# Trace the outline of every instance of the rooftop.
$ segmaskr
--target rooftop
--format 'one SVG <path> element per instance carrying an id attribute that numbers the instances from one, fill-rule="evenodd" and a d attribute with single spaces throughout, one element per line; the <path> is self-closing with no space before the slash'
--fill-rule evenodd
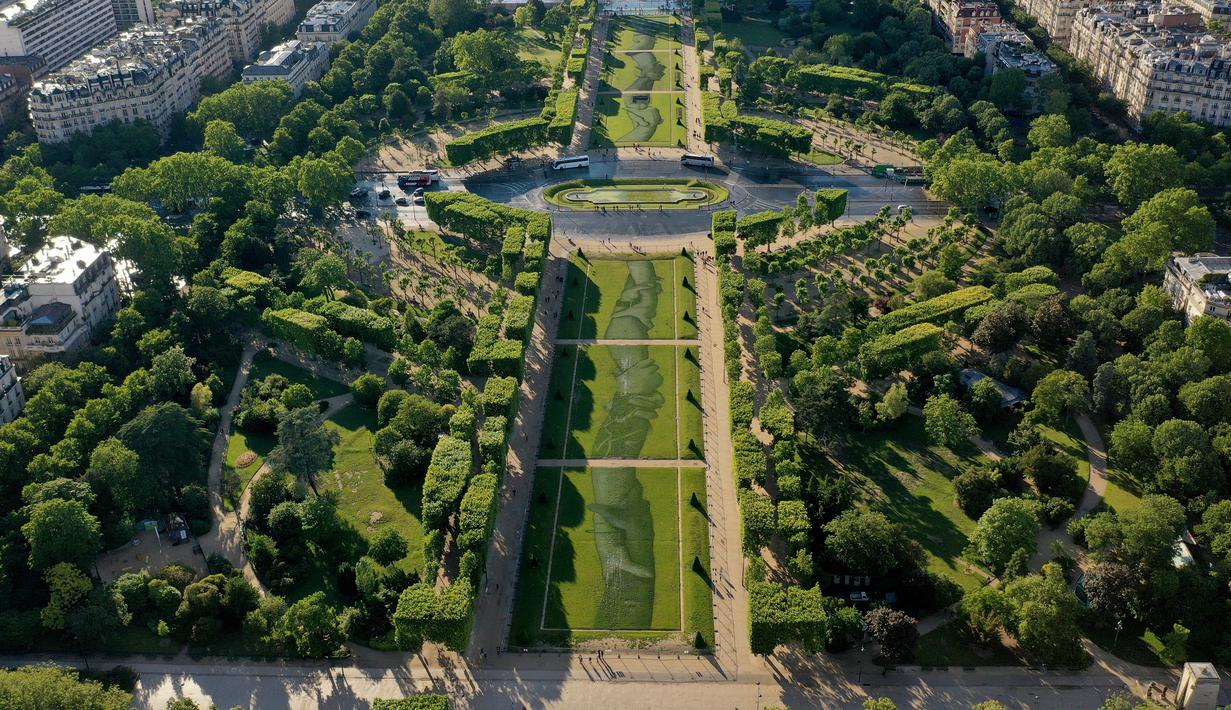
<path id="1" fill-rule="evenodd" d="M 96 47 L 59 70 L 36 82 L 33 88 L 33 93 L 52 93 L 85 87 L 91 80 L 102 80 L 120 75 L 131 75 L 139 82 L 156 73 L 178 57 L 196 51 L 202 41 L 222 27 L 220 21 L 194 18 L 187 18 L 178 27 L 167 24 L 139 25 Z"/>
<path id="2" fill-rule="evenodd" d="M 254 75 L 267 74 L 280 75 L 285 73 L 298 64 L 309 59 L 317 52 L 322 50 L 324 45 L 315 42 L 307 43 L 296 40 L 289 40 L 261 53 L 253 64 L 246 66 L 242 72 L 246 75 Z"/>
<path id="3" fill-rule="evenodd" d="M 51 335 L 56 334 L 63 330 L 64 326 L 71 322 L 76 314 L 68 304 L 60 302 L 52 302 L 40 306 L 31 313 L 24 327 L 25 332 L 32 335 Z"/>
<path id="4" fill-rule="evenodd" d="M 29 257 L 19 271 L 19 278 L 26 283 L 73 283 L 106 251 L 90 243 L 62 236 L 50 238 L 47 244 Z"/>
<path id="5" fill-rule="evenodd" d="M 325 0 L 312 6 L 302 20 L 302 24 L 309 24 L 334 23 L 344 18 L 356 5 L 360 4 L 360 0 Z"/>
<path id="6" fill-rule="evenodd" d="M 13 0 L 0 3 L 0 20 L 7 22 L 17 21 L 28 15 L 43 11 L 49 10 L 61 4 L 66 4 L 70 0 Z"/>

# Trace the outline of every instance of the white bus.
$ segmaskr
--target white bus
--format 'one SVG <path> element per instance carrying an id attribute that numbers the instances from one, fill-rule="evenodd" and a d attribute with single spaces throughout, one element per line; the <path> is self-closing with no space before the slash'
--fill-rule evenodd
<path id="1" fill-rule="evenodd" d="M 588 155 L 559 158 L 552 162 L 553 170 L 562 170 L 578 168 L 585 168 L 590 166 L 590 160 Z"/>
<path id="2" fill-rule="evenodd" d="M 692 154 L 685 153 L 681 159 L 681 164 L 688 166 L 696 166 L 709 167 L 713 166 L 715 161 L 713 156 L 708 155 Z"/>

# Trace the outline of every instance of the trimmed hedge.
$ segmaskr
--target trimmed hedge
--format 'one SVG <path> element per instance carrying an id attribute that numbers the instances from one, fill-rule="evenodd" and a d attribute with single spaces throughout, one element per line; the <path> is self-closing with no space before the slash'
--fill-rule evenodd
<path id="1" fill-rule="evenodd" d="M 528 295 L 518 295 L 511 298 L 506 309 L 503 328 L 503 333 L 506 338 L 522 340 L 528 337 L 532 326 L 535 304 L 535 297 Z"/>
<path id="2" fill-rule="evenodd" d="M 755 414 L 754 398 L 755 394 L 755 386 L 745 380 L 737 380 L 730 387 L 730 416 L 733 428 L 740 429 L 745 429 L 750 426 Z"/>
<path id="3" fill-rule="evenodd" d="M 816 191 L 815 196 L 816 202 L 823 207 L 823 213 L 827 221 L 832 223 L 844 215 L 848 204 L 848 190 L 838 188 L 826 188 Z"/>
<path id="4" fill-rule="evenodd" d="M 753 245 L 770 243 L 777 235 L 785 215 L 778 211 L 768 210 L 740 218 L 737 223 L 737 236 Z"/>
<path id="5" fill-rule="evenodd" d="M 234 289 L 242 295 L 254 297 L 259 305 L 263 306 L 271 304 L 278 289 L 270 279 L 256 272 L 241 270 L 233 267 L 229 267 L 223 271 L 225 285 Z"/>
<path id="6" fill-rule="evenodd" d="M 860 361 L 868 377 L 879 377 L 906 369 L 923 354 L 939 347 L 943 329 L 933 323 L 918 323 L 898 331 L 881 336 L 864 344 L 860 350 Z"/>
<path id="7" fill-rule="evenodd" d="M 738 428 L 733 430 L 732 437 L 734 452 L 734 470 L 737 483 L 743 488 L 749 487 L 754 482 L 762 485 L 767 478 L 768 461 L 764 448 L 755 435 L 748 428 Z"/>
<path id="8" fill-rule="evenodd" d="M 573 130 L 577 117 L 579 94 L 579 89 L 575 87 L 558 93 L 555 102 L 555 114 L 547 127 L 547 136 L 550 141 L 566 146 L 571 140 Z"/>
<path id="9" fill-rule="evenodd" d="M 494 343 L 488 351 L 488 360 L 491 368 L 491 372 L 497 375 L 521 377 L 524 355 L 524 343 L 520 340 L 499 339 Z"/>
<path id="10" fill-rule="evenodd" d="M 815 93 L 835 93 L 847 96 L 853 96 L 862 89 L 870 99 L 879 100 L 892 91 L 901 91 L 923 99 L 933 96 L 938 92 L 935 88 L 907 81 L 898 77 L 851 67 L 835 65 L 817 64 L 796 67 L 787 75 L 787 82 L 800 91 Z"/>
<path id="11" fill-rule="evenodd" d="M 804 127 L 774 119 L 739 115 L 737 106 L 734 101 L 724 101 L 721 96 L 713 92 L 702 92 L 702 118 L 704 137 L 708 142 L 718 142 L 728 140 L 733 136 L 737 136 L 741 147 L 767 155 L 784 157 L 792 153 L 807 153 L 811 148 L 812 133 Z"/>
<path id="12" fill-rule="evenodd" d="M 482 160 L 498 154 L 508 154 L 542 145 L 547 142 L 549 122 L 538 116 L 521 120 L 499 124 L 459 136 L 445 145 L 446 156 L 451 164 L 460 166 L 478 160 Z"/>
<path id="13" fill-rule="evenodd" d="M 306 351 L 320 354 L 332 359 L 338 359 L 343 353 L 344 339 L 330 328 L 327 319 L 322 316 L 295 308 L 266 309 L 262 315 L 262 324 L 274 338 L 286 340 Z"/>
<path id="14" fill-rule="evenodd" d="M 449 419 L 449 434 L 454 437 L 463 440 L 468 440 L 474 436 L 476 429 L 477 417 L 473 408 L 463 402 Z"/>
<path id="15" fill-rule="evenodd" d="M 1060 292 L 1057 287 L 1048 283 L 1034 283 L 1022 287 L 1008 294 L 1006 300 L 1021 303 L 1027 310 L 1032 312 L 1037 309 L 1040 305 Z"/>
<path id="16" fill-rule="evenodd" d="M 472 479 L 460 504 L 460 510 L 458 518 L 458 544 L 462 551 L 472 551 L 483 554 L 490 531 L 498 485 L 497 476 L 490 474 L 479 474 Z"/>
<path id="17" fill-rule="evenodd" d="M 715 248 L 715 252 L 720 260 L 728 258 L 735 253 L 737 246 L 736 232 L 737 214 L 736 210 L 720 210 L 711 214 L 711 232 Z"/>
<path id="18" fill-rule="evenodd" d="M 479 451 L 483 461 L 498 461 L 503 463 L 505 445 L 508 428 L 508 419 L 502 415 L 487 417 L 479 431 L 478 440 Z"/>
<path id="19" fill-rule="evenodd" d="M 396 325 L 392 320 L 367 309 L 353 306 L 337 300 L 329 301 L 320 300 L 311 305 L 313 312 L 326 318 L 331 326 L 340 334 L 353 337 L 372 344 L 388 352 L 393 352 L 397 339 Z"/>
<path id="20" fill-rule="evenodd" d="M 504 416 L 511 419 L 515 416 L 518 391 L 518 381 L 512 377 L 491 377 L 486 381 L 482 396 L 484 417 Z"/>
<path id="21" fill-rule="evenodd" d="M 877 318 L 872 325 L 876 331 L 882 333 L 891 333 L 919 323 L 934 323 L 943 322 L 959 314 L 966 309 L 992 299 L 992 293 L 985 286 L 971 286 L 930 299 L 909 305 Z"/>
<path id="22" fill-rule="evenodd" d="M 424 481 L 422 499 L 422 516 L 424 527 L 428 529 L 443 529 L 449 516 L 454 510 L 464 491 L 471 472 L 473 462 L 470 442 L 450 436 L 440 436 L 433 451 Z"/>
<path id="23" fill-rule="evenodd" d="M 540 273 L 537 271 L 523 271 L 516 276 L 515 281 L 515 290 L 520 294 L 533 297 L 537 291 L 540 278 Z"/>
<path id="24" fill-rule="evenodd" d="M 423 693 L 400 699 L 388 699 L 378 698 L 373 700 L 371 710 L 450 710 L 450 705 L 447 696 L 441 694 Z"/>
<path id="25" fill-rule="evenodd" d="M 741 517 L 741 526 L 744 552 L 748 555 L 755 555 L 772 540 L 775 530 L 775 507 L 771 498 L 765 493 L 753 489 L 743 488 L 738 491 L 738 498 Z"/>
<path id="26" fill-rule="evenodd" d="M 759 655 L 769 655 L 778 645 L 798 642 L 809 652 L 816 653 L 822 650 L 828 638 L 829 624 L 825 601 L 820 589 L 815 587 L 808 589 L 755 580 L 749 586 L 750 643 L 752 651 Z"/>

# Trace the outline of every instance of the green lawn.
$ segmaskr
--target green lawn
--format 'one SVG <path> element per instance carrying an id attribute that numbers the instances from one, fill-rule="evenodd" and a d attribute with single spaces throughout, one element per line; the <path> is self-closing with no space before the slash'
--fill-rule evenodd
<path id="1" fill-rule="evenodd" d="M 369 538 L 383 527 L 391 526 L 401 532 L 408 542 L 409 552 L 401 563 L 408 569 L 420 569 L 422 565 L 422 543 L 423 531 L 420 515 L 422 486 L 406 486 L 391 488 L 385 484 L 383 473 L 374 456 L 372 449 L 373 433 L 377 425 L 374 411 L 352 404 L 340 410 L 329 419 L 327 425 L 339 432 L 342 440 L 334 450 L 335 458 L 333 470 L 317 478 L 319 490 L 335 490 L 340 497 L 339 515 L 365 538 Z"/>
<path id="2" fill-rule="evenodd" d="M 1109 466 L 1107 472 L 1108 480 L 1103 502 L 1113 510 L 1122 511 L 1135 508 L 1140 501 L 1140 484 L 1129 474 Z M 1049 427 L 1041 427 L 1041 431 L 1047 439 L 1078 461 L 1078 474 L 1083 481 L 1088 484 L 1090 473 L 1089 463 L 1086 446 L 1075 423 L 1070 421 L 1063 432 Z"/>
<path id="3" fill-rule="evenodd" d="M 600 92 L 683 91 L 682 58 L 675 49 L 658 51 L 609 52 L 605 55 Z"/>
<path id="4" fill-rule="evenodd" d="M 776 28 L 771 22 L 755 18 L 745 17 L 736 22 L 723 22 L 721 31 L 723 35 L 729 39 L 740 39 L 746 48 L 761 47 L 779 47 L 787 35 Z"/>
<path id="5" fill-rule="evenodd" d="M 1025 665 L 1024 661 L 1011 649 L 1005 646 L 997 640 L 989 647 L 982 646 L 964 634 L 961 622 L 951 622 L 920 637 L 912 663 L 923 666 L 932 667 L 1003 666 Z"/>
<path id="6" fill-rule="evenodd" d="M 687 140 L 686 113 L 683 92 L 653 93 L 600 94 L 596 103 L 592 139 L 593 145 L 597 147 L 616 147 L 632 145 L 677 147 L 686 145 Z"/>
<path id="7" fill-rule="evenodd" d="M 693 399 L 699 400 L 699 378 L 687 371 L 695 365 L 684 359 L 684 346 L 606 345 L 560 346 L 554 370 L 540 454 L 544 458 L 631 458 L 652 459 L 703 458 L 701 417 L 690 413 L 700 405 L 686 399 L 688 390 L 695 386 Z M 686 448 L 689 438 L 697 445 L 692 450 Z M 555 432 L 566 432 L 564 443 Z"/>
<path id="8" fill-rule="evenodd" d="M 508 31 L 509 36 L 517 50 L 518 58 L 524 61 L 539 61 L 553 67 L 559 62 L 561 42 L 547 40 L 543 32 L 539 30 L 526 27 L 527 28 L 515 28 Z"/>
<path id="9" fill-rule="evenodd" d="M 224 501 L 231 510 L 236 508 L 243 491 L 264 462 L 265 458 L 277 443 L 276 438 L 269 434 L 249 432 L 236 428 L 228 439 L 228 449 L 223 471 L 224 481 Z M 237 466 L 238 458 L 248 450 L 257 454 L 256 458 L 246 466 Z"/>
<path id="10" fill-rule="evenodd" d="M 679 22 L 674 16 L 640 16 L 639 17 L 627 16 L 614 19 L 609 31 L 608 52 L 619 51 L 650 50 L 666 50 L 679 46 Z"/>
<path id="11" fill-rule="evenodd" d="M 701 394 L 700 368 L 697 359 L 699 350 L 695 347 L 676 347 L 678 384 L 680 394 L 679 415 L 679 449 L 682 458 L 704 458 L 703 433 L 704 429 Z"/>
<path id="12" fill-rule="evenodd" d="M 968 591 L 981 587 L 982 577 L 967 570 L 968 563 L 960 557 L 976 524 L 957 505 L 951 480 L 965 467 L 982 465 L 988 462 L 974 447 L 958 452 L 928 442 L 921 417 L 905 416 L 895 430 L 870 432 L 853 439 L 846 451 L 841 466 L 862 485 L 864 502 L 903 526 L 909 539 L 917 540 L 927 552 L 928 569 L 951 579 Z"/>
<path id="13" fill-rule="evenodd" d="M 619 306 L 622 314 L 628 310 L 621 304 L 629 298 L 630 269 L 633 262 L 643 262 L 647 259 L 571 259 L 567 278 L 563 317 L 558 338 L 600 339 L 627 337 L 639 339 L 691 339 L 696 337 L 696 317 L 695 272 L 691 258 L 678 255 L 674 257 L 648 258 L 653 267 L 653 276 L 640 272 L 634 275 L 637 279 L 653 279 L 657 285 L 656 293 L 651 286 L 642 287 L 638 303 L 654 299 L 648 330 L 644 333 L 624 334 L 619 326 L 612 328 L 612 319 Z"/>
<path id="14" fill-rule="evenodd" d="M 840 164 L 843 162 L 843 158 L 837 155 L 821 150 L 813 148 L 808 154 L 798 153 L 796 156 L 808 162 L 821 166 Z"/>
<path id="15" fill-rule="evenodd" d="M 254 382 L 271 374 L 278 374 L 284 376 L 292 384 L 304 384 L 312 390 L 314 399 L 322 399 L 340 395 L 349 392 L 347 385 L 327 378 L 320 377 L 305 369 L 278 359 L 266 353 L 257 353 L 250 370 L 248 381 Z"/>
<path id="16" fill-rule="evenodd" d="M 709 647 L 713 639 L 712 596 L 708 573 L 708 523 L 705 517 L 705 482 L 703 469 L 592 468 L 584 469 L 540 469 L 536 475 L 532 508 L 527 528 L 514 617 L 513 642 L 519 645 L 551 644 L 557 645 L 614 635 L 638 645 L 677 635 L 691 643 L 698 632 Z M 704 574 L 692 565 L 695 557 Z"/>

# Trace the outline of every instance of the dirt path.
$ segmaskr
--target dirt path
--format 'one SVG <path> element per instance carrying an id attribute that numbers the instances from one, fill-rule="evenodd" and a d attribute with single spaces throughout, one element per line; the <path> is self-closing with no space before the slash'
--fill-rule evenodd
<path id="1" fill-rule="evenodd" d="M 709 147 L 703 138 L 701 118 L 702 113 L 701 96 L 701 89 L 699 85 L 699 60 L 695 44 L 695 27 L 693 19 L 690 15 L 683 15 L 682 19 L 683 71 L 686 109 L 685 116 L 688 126 L 688 135 L 687 148 L 690 153 L 710 153 Z"/>

